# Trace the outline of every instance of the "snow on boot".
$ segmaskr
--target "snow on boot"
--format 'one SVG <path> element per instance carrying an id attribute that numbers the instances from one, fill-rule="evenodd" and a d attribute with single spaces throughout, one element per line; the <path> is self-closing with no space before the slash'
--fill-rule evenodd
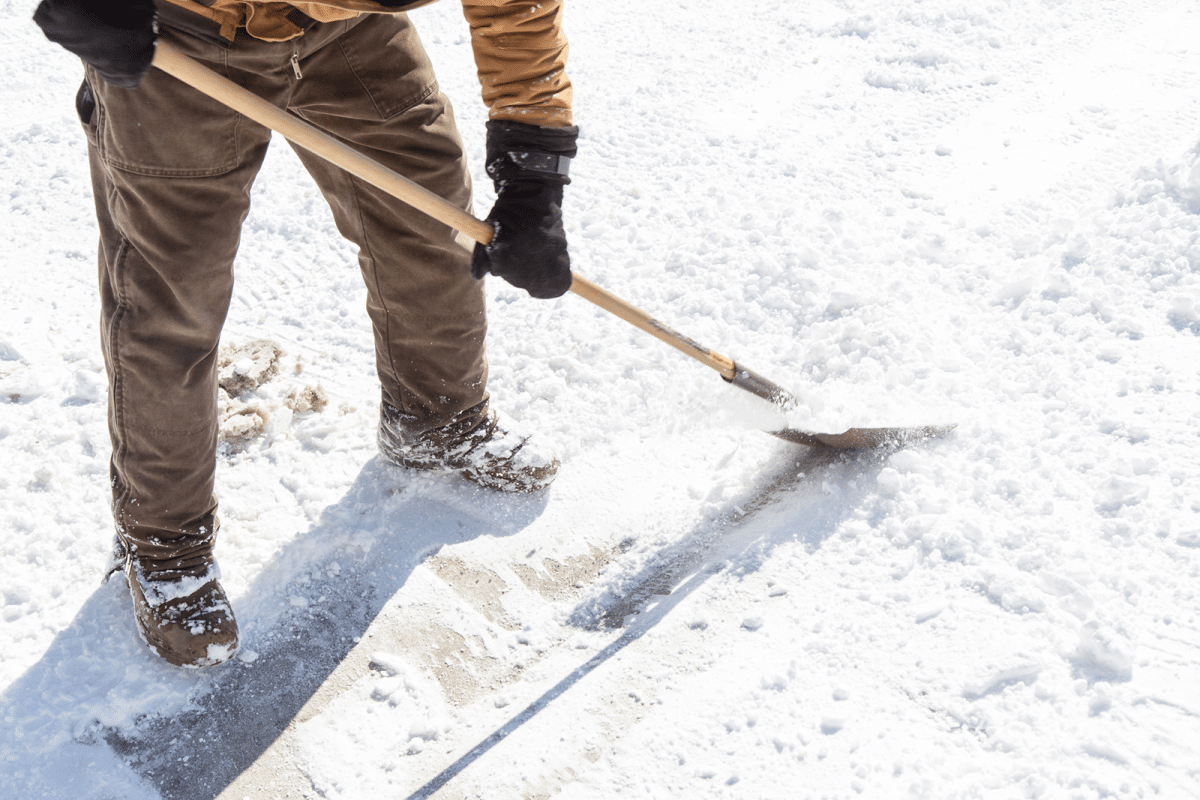
<path id="1" fill-rule="evenodd" d="M 445 426 L 417 433 L 419 421 L 385 403 L 381 405 L 379 448 L 385 458 L 396 465 L 412 469 L 457 472 L 466 478 L 489 489 L 505 492 L 533 492 L 546 488 L 552 482 L 559 467 L 557 459 L 528 434 L 515 433 L 513 421 L 489 410 L 486 401 L 461 413 L 455 420 Z"/>
<path id="2" fill-rule="evenodd" d="M 173 665 L 188 668 L 198 668 L 222 663 L 235 655 L 239 644 L 238 628 L 226 595 L 219 582 L 220 573 L 216 563 L 212 562 L 198 575 L 182 574 L 177 571 L 147 574 L 137 557 L 128 557 L 124 570 L 132 596 L 136 622 L 142 638 L 155 653 Z"/>

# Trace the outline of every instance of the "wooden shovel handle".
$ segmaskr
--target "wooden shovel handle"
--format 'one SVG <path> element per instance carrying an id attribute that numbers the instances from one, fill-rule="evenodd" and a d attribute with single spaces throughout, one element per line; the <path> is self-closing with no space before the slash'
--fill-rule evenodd
<path id="1" fill-rule="evenodd" d="M 152 65 L 242 114 L 437 220 L 454 228 L 476 242 L 488 245 L 494 233 L 491 225 L 474 217 L 443 198 L 405 178 L 299 118 L 273 105 L 195 61 L 160 39 Z M 736 369 L 732 360 L 708 349 L 662 324 L 644 312 L 579 275 L 574 273 L 571 291 L 578 295 L 717 371 L 727 380 L 733 380 Z"/>

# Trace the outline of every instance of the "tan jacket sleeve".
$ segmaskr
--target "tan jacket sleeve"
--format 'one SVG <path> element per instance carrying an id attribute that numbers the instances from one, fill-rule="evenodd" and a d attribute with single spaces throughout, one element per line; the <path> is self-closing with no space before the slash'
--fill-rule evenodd
<path id="1" fill-rule="evenodd" d="M 572 125 L 571 107 L 572 87 L 565 70 L 568 47 L 562 28 L 563 0 L 462 0 L 465 17 L 470 24 L 474 54 L 484 101 L 489 108 L 489 119 L 516 121 L 531 124 L 559 127 Z"/>

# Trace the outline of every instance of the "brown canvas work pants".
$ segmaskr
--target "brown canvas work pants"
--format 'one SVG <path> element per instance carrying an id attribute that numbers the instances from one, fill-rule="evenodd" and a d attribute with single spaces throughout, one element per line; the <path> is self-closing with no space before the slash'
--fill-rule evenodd
<path id="1" fill-rule="evenodd" d="M 99 262 L 103 350 L 108 373 L 113 509 L 119 535 L 149 570 L 198 570 L 210 559 L 216 526 L 214 484 L 217 437 L 216 365 L 219 339 L 233 289 L 232 267 L 253 181 L 270 142 L 270 131 L 153 68 L 136 90 L 110 87 L 90 68 L 86 74 L 95 105 L 81 89 L 80 109 L 87 134 L 100 235 Z M 162 36 L 190 56 L 278 106 L 287 109 L 461 207 L 470 207 L 470 180 L 449 103 L 440 92 L 418 36 L 404 15 L 366 15 L 348 21 L 316 25 L 296 40 L 273 44 L 241 36 L 233 43 L 163 27 Z M 384 400 L 422 430 L 436 428 L 486 399 L 485 314 L 482 284 L 470 277 L 469 254 L 453 242 L 454 232 L 302 149 L 296 151 L 331 206 L 339 231 L 358 247 Z"/>

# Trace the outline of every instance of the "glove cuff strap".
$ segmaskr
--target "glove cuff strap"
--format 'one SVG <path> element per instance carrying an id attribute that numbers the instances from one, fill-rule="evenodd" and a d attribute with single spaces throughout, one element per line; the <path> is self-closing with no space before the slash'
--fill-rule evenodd
<path id="1" fill-rule="evenodd" d="M 567 156 L 538 152 L 508 151 L 506 154 L 513 164 L 523 170 L 568 177 L 571 158 Z"/>
<path id="2" fill-rule="evenodd" d="M 487 174 L 495 180 L 514 175 L 503 175 L 513 167 L 523 172 L 531 172 L 549 176 L 568 177 L 571 158 L 567 156 L 541 152 L 515 151 L 505 151 L 504 158 L 494 160 L 487 165 Z"/>

